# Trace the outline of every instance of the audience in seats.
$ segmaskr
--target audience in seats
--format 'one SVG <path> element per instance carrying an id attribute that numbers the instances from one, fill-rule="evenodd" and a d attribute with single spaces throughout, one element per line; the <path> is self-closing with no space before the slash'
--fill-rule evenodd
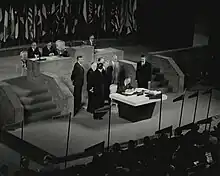
<path id="1" fill-rule="evenodd" d="M 44 172 L 36 173 L 39 175 L 44 175 L 63 176 L 61 175 L 82 176 L 92 175 L 101 176 L 132 176 L 143 176 L 147 175 L 162 176 L 186 176 L 190 175 L 195 176 L 219 176 L 219 160 L 220 156 L 219 135 L 220 124 L 211 132 L 206 131 L 202 132 L 199 132 L 199 127 L 195 124 L 187 133 L 180 129 L 175 130 L 175 134 L 173 137 L 169 137 L 164 133 L 150 137 L 145 137 L 141 144 L 137 141 L 129 140 L 126 146 L 116 143 L 107 151 L 95 154 L 91 163 L 72 167 L 65 169 L 60 169 L 56 170 L 52 167 L 45 169 Z M 23 173 L 24 168 L 28 169 L 25 166 L 22 170 Z"/>

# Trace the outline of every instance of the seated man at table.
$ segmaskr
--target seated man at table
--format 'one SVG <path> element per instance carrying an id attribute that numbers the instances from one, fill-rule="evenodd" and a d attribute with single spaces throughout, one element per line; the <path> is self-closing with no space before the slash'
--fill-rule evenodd
<path id="1" fill-rule="evenodd" d="M 36 58 L 41 56 L 41 54 L 38 47 L 37 46 L 36 42 L 32 42 L 31 46 L 28 50 L 28 58 Z"/>
<path id="2" fill-rule="evenodd" d="M 50 42 L 43 48 L 42 55 L 45 56 L 53 56 L 58 54 L 58 53 L 54 47 L 53 47 L 51 42 Z"/>
<path id="3" fill-rule="evenodd" d="M 126 77 L 123 84 L 119 84 L 118 87 L 117 93 L 122 93 L 126 91 L 127 90 L 133 89 L 133 87 L 131 85 L 131 78 L 130 77 Z"/>
<path id="4" fill-rule="evenodd" d="M 65 57 L 69 57 L 69 54 L 67 50 L 66 49 L 65 42 L 60 40 L 57 40 L 56 43 L 56 50 L 59 56 Z"/>

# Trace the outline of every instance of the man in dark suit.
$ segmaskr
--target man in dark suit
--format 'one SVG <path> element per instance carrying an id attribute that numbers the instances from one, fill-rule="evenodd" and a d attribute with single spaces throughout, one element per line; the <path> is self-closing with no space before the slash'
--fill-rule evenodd
<path id="1" fill-rule="evenodd" d="M 94 108 L 95 110 L 100 108 L 104 106 L 105 94 L 104 92 L 105 88 L 105 72 L 103 72 L 103 65 L 102 63 L 98 63 L 96 71 L 94 73 L 94 78 L 93 76 L 94 82 L 94 99 L 97 101 L 93 102 L 96 104 L 94 104 Z M 94 119 L 103 119 L 98 115 L 94 114 Z"/>
<path id="2" fill-rule="evenodd" d="M 81 102 L 82 100 L 82 89 L 84 82 L 84 69 L 82 65 L 84 61 L 83 57 L 82 56 L 78 56 L 77 59 L 77 61 L 74 66 L 71 77 L 72 82 L 74 86 L 74 115 L 76 115 L 78 113 L 82 106 Z"/>
<path id="3" fill-rule="evenodd" d="M 94 62 L 91 64 L 91 68 L 88 70 L 87 75 L 87 84 L 88 98 L 88 102 L 87 111 L 91 113 L 95 112 L 94 111 L 94 101 L 95 103 L 94 94 L 94 81 L 95 81 L 93 77 L 94 77 L 94 73 L 97 68 L 97 64 L 98 63 Z"/>
<path id="4" fill-rule="evenodd" d="M 42 55 L 45 56 L 53 56 L 58 54 L 58 53 L 54 47 L 53 47 L 51 42 L 50 42 L 43 48 Z"/>
<path id="5" fill-rule="evenodd" d="M 105 71 L 104 69 L 105 74 L 104 72 L 105 76 L 105 91 L 104 89 L 105 97 L 105 101 L 108 103 L 110 103 L 110 97 L 109 99 L 110 91 L 110 86 L 112 83 L 113 75 L 112 77 L 113 73 L 113 67 L 114 66 L 110 65 L 109 61 L 105 61 L 104 63 L 104 67 Z"/>
<path id="6" fill-rule="evenodd" d="M 146 57 L 144 56 L 146 55 L 142 55 L 141 57 L 141 61 L 139 63 L 138 61 L 136 73 L 136 78 L 138 85 L 139 88 L 146 88 L 147 90 L 148 86 L 148 82 L 151 81 L 152 72 L 152 68 L 151 63 L 148 62 Z"/>
<path id="7" fill-rule="evenodd" d="M 28 58 L 36 58 L 41 56 L 41 54 L 38 47 L 37 46 L 36 42 L 32 42 L 31 46 L 28 50 Z"/>
<path id="8" fill-rule="evenodd" d="M 89 38 L 88 43 L 87 41 L 87 45 L 94 46 L 94 48 L 96 48 L 96 44 L 94 35 L 91 35 Z"/>

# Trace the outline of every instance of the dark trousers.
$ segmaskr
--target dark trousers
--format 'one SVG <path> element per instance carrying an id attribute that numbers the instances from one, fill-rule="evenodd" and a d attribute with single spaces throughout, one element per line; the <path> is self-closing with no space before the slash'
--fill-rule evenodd
<path id="1" fill-rule="evenodd" d="M 87 111 L 91 113 L 95 112 L 94 111 L 94 96 L 92 92 L 88 91 L 88 102 Z"/>
<path id="2" fill-rule="evenodd" d="M 74 114 L 75 116 L 77 112 L 78 114 L 78 112 L 81 108 L 82 94 L 82 85 L 75 85 L 74 90 Z"/>

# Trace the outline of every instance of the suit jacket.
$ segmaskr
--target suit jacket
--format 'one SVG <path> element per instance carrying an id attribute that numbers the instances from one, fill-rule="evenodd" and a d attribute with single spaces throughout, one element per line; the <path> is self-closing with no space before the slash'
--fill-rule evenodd
<path id="1" fill-rule="evenodd" d="M 95 49 L 96 47 L 97 45 L 95 40 L 91 45 L 91 42 L 88 40 L 86 43 L 87 45 L 94 46 Z"/>
<path id="2" fill-rule="evenodd" d="M 41 56 L 41 54 L 38 47 L 33 51 L 34 50 L 30 47 L 28 50 L 28 58 L 35 58 L 35 55 L 37 55 Z"/>
<path id="3" fill-rule="evenodd" d="M 140 61 L 137 65 L 136 75 L 136 79 L 139 85 L 141 84 L 142 85 L 148 86 L 148 81 L 151 81 L 152 71 L 152 67 L 150 63 L 148 62 L 147 62 L 142 66 Z"/>
<path id="4" fill-rule="evenodd" d="M 94 82 L 94 93 L 95 95 L 101 97 L 99 98 L 104 98 L 104 94 L 105 82 L 105 72 L 102 71 L 101 73 L 98 69 L 94 72 L 94 78 L 93 76 Z"/>
<path id="5" fill-rule="evenodd" d="M 84 69 L 78 62 L 76 63 L 75 64 L 72 72 L 71 79 L 72 81 L 74 86 L 83 86 L 84 80 Z"/>
<path id="6" fill-rule="evenodd" d="M 58 54 L 63 57 L 69 57 L 69 54 L 67 50 L 66 49 L 60 52 L 62 53 L 60 54 L 58 50 L 57 52 Z"/>
<path id="7" fill-rule="evenodd" d="M 88 71 L 86 77 L 87 75 L 87 91 L 89 91 L 93 86 L 94 88 L 94 77 L 93 79 L 94 75 L 94 71 L 90 68 Z"/>
<path id="8" fill-rule="evenodd" d="M 49 50 L 47 46 L 45 46 L 42 51 L 42 55 L 45 56 L 49 56 L 49 54 L 54 53 L 54 55 L 57 55 L 59 53 L 55 50 L 57 49 L 54 49 L 52 46 Z"/>

